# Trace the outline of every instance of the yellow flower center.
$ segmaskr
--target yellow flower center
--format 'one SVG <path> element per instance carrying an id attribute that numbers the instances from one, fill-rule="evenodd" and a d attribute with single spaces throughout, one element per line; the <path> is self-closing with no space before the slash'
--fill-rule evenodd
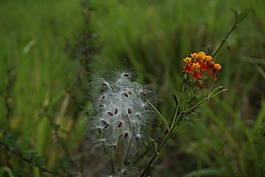
<path id="1" fill-rule="evenodd" d="M 192 53 L 191 56 L 195 61 L 198 57 L 198 54 L 196 53 Z"/>
<path id="2" fill-rule="evenodd" d="M 192 66 L 192 68 L 196 70 L 197 72 L 200 68 L 200 64 L 198 63 L 193 63 Z"/>

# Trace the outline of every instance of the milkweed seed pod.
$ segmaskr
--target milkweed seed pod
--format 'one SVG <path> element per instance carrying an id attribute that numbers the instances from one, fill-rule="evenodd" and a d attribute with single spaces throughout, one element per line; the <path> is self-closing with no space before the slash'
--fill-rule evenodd
<path id="1" fill-rule="evenodd" d="M 131 73 L 119 73 L 107 80 L 106 80 L 101 77 L 97 76 L 92 83 L 92 91 L 94 95 L 94 101 L 93 105 L 95 110 L 95 115 L 92 119 L 92 126 L 91 130 L 95 136 L 93 143 L 93 151 L 103 148 L 106 149 L 111 149 L 115 154 L 117 169 L 122 172 L 125 159 L 128 155 L 129 151 L 137 151 L 136 145 L 144 138 L 143 130 L 148 126 L 150 109 L 146 99 L 150 90 L 153 91 L 150 87 L 147 89 L 142 85 L 131 81 Z"/>

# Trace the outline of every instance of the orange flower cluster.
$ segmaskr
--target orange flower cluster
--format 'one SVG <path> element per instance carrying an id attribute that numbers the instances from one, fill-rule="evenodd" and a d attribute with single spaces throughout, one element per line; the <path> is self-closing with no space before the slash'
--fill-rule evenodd
<path id="1" fill-rule="evenodd" d="M 188 72 L 194 79 L 201 78 L 202 78 L 202 76 L 205 72 L 207 73 L 214 78 L 216 77 L 216 72 L 221 69 L 221 65 L 213 62 L 212 59 L 213 58 L 209 55 L 206 55 L 204 51 L 203 53 L 202 51 L 200 52 L 191 54 L 191 57 L 187 57 L 182 60 L 187 64 L 184 67 L 183 73 L 184 72 Z"/>

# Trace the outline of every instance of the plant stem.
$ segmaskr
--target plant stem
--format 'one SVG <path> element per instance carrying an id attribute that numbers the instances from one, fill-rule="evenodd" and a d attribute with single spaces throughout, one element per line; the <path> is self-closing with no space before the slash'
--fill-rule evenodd
<path id="1" fill-rule="evenodd" d="M 49 107 L 48 106 L 43 108 L 44 113 L 47 118 L 49 122 L 51 127 L 53 128 L 54 134 L 58 142 L 58 143 L 61 147 L 65 154 L 65 155 L 68 159 L 71 165 L 77 169 L 80 173 L 81 176 L 83 177 L 85 176 L 82 168 L 79 166 L 71 155 L 68 149 L 64 140 L 60 135 L 59 133 L 60 129 L 60 127 L 53 121 L 54 119 L 48 112 Z M 63 169 L 66 173 L 71 174 L 69 171 L 69 169 L 63 168 Z"/>
<path id="2" fill-rule="evenodd" d="M 141 173 L 140 177 L 144 177 L 144 176 L 151 165 L 156 158 L 159 154 L 163 147 L 170 135 L 174 130 L 175 128 L 181 120 L 181 119 L 183 116 L 182 112 L 180 112 L 178 116 L 176 116 L 178 112 L 179 109 L 177 108 L 174 115 L 173 121 L 170 127 L 162 141 L 158 147 L 156 151 L 150 159 L 149 162 L 142 173 Z"/>
<path id="3" fill-rule="evenodd" d="M 233 26 L 226 36 L 222 41 L 218 48 L 214 53 L 212 57 L 212 61 L 214 58 L 218 53 L 222 47 L 223 45 L 231 34 L 235 29 L 236 28 L 236 24 L 235 22 Z"/>
<path id="4" fill-rule="evenodd" d="M 156 158 L 159 154 L 164 145 L 167 140 L 169 136 L 172 132 L 170 130 L 168 131 L 167 132 L 164 138 L 160 144 L 157 150 L 154 154 L 150 159 L 149 162 L 144 170 L 141 174 L 140 177 L 144 177 L 144 176 L 151 165 Z"/>
<path id="5" fill-rule="evenodd" d="M 10 120 L 13 113 L 12 96 L 13 89 L 15 80 L 14 74 L 13 73 L 14 67 L 9 68 L 11 69 L 7 69 L 6 74 L 7 82 L 6 80 L 6 85 L 4 87 L 5 90 L 0 93 L 0 96 L 3 98 L 4 106 L 6 114 L 7 128 L 9 130 L 11 130 L 11 127 Z"/>

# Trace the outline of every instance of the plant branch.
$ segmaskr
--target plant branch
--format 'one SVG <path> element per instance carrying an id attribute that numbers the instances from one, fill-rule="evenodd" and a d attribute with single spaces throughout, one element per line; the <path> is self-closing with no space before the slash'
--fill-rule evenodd
<path id="1" fill-rule="evenodd" d="M 48 114 L 48 107 L 45 107 L 44 109 L 44 113 L 47 118 L 48 119 L 50 124 L 54 131 L 55 136 L 58 141 L 58 142 L 63 150 L 70 163 L 78 170 L 79 170 L 79 171 L 83 177 L 84 177 L 84 175 L 83 171 L 75 161 L 70 154 L 70 153 L 63 139 L 60 135 L 59 133 L 60 127 L 56 124 L 54 122 L 52 116 Z M 64 170 L 68 173 L 69 173 L 65 168 Z"/>
<path id="2" fill-rule="evenodd" d="M 46 168 L 42 166 L 35 160 L 29 159 L 31 158 L 26 158 L 21 151 L 17 150 L 15 150 L 2 142 L 0 142 L 0 145 L 10 152 L 11 153 L 23 160 L 23 161 L 32 165 L 36 167 L 42 171 L 50 174 L 56 176 L 63 177 L 63 175 L 62 175 L 57 172 L 50 169 Z"/>
<path id="3" fill-rule="evenodd" d="M 4 88 L 5 89 L 0 95 L 2 96 L 6 113 L 6 118 L 8 129 L 10 129 L 11 128 L 10 121 L 13 111 L 12 102 L 12 92 L 14 84 L 14 80 L 12 72 L 14 68 L 12 67 L 6 71 L 7 79 L 6 84 Z"/>
<path id="4" fill-rule="evenodd" d="M 231 34 L 235 29 L 236 27 L 236 23 L 234 23 L 233 27 L 231 29 L 227 34 L 226 36 L 222 41 L 218 48 L 214 53 L 212 56 L 212 60 L 213 60 L 220 50 L 224 44 Z"/>
<path id="5" fill-rule="evenodd" d="M 144 177 L 147 171 L 150 167 L 153 162 L 157 157 L 164 146 L 167 140 L 171 134 L 174 130 L 175 128 L 181 120 L 181 117 L 183 117 L 183 115 L 181 111 L 178 115 L 179 116 L 176 116 L 179 109 L 175 109 L 177 110 L 175 111 L 173 121 L 171 125 L 169 130 L 167 132 L 161 143 L 159 145 L 156 151 L 150 159 L 149 162 L 141 174 L 140 177 Z"/>
<path id="6" fill-rule="evenodd" d="M 157 151 L 156 151 L 150 159 L 149 162 L 141 174 L 140 177 L 144 177 L 147 172 L 147 171 L 153 162 L 159 154 L 168 138 L 171 133 L 171 131 L 167 131 L 167 132 L 164 138 L 158 147 Z"/>

